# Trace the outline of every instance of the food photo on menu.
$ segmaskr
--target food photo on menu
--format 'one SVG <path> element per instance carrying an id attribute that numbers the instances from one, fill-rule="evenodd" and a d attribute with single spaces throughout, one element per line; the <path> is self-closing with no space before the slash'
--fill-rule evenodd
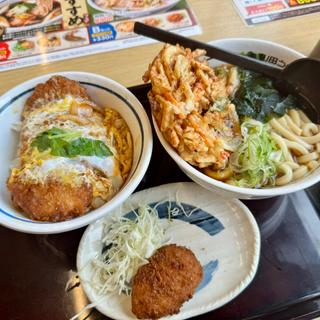
<path id="1" fill-rule="evenodd" d="M 262 319 L 319 319 L 320 271 L 320 201 L 319 197 L 320 167 L 320 51 L 303 25 L 314 21 L 319 1 L 232 1 L 206 2 L 179 0 L 0 0 L 0 141 L 0 251 L 5 258 L 0 265 L 0 319 L 46 320 L 151 319 Z M 287 32 L 284 36 L 276 31 L 282 23 Z M 252 32 L 260 37 L 243 37 Z M 300 19 L 286 19 L 290 13 Z M 290 29 L 293 22 L 301 28 Z M 221 20 L 222 11 L 229 16 Z M 315 47 L 307 53 L 306 46 Z"/>
<path id="2" fill-rule="evenodd" d="M 127 48 L 152 42 L 151 39 L 139 37 L 133 32 L 133 26 L 136 20 L 152 26 L 176 31 L 188 36 L 201 33 L 201 29 L 191 7 L 185 0 L 128 1 L 96 0 L 26 0 L 22 1 L 2 0 L 0 4 L 0 70 L 5 71 L 19 68 L 29 65 L 35 65 L 52 61 L 92 54 L 103 51 L 112 51 L 120 47 Z"/>

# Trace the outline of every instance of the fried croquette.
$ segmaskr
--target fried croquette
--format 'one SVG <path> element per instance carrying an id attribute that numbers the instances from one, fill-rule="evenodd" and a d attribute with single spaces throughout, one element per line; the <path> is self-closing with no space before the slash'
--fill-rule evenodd
<path id="1" fill-rule="evenodd" d="M 155 254 L 149 259 L 149 263 L 140 267 L 133 280 L 132 295 L 132 311 L 139 319 L 157 319 L 166 316 L 178 313 L 182 304 L 191 298 L 195 290 L 202 280 L 203 272 L 201 265 L 191 250 L 181 246 L 171 244 L 164 246 L 157 250 Z"/>

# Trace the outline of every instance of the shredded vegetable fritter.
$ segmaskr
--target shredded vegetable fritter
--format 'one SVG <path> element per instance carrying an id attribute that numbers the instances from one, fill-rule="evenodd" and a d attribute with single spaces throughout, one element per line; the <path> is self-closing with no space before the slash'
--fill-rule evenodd
<path id="1" fill-rule="evenodd" d="M 234 106 L 230 101 L 238 85 L 237 67 L 223 66 L 217 72 L 204 60 L 205 51 L 201 50 L 192 51 L 179 46 L 166 45 L 150 65 L 143 78 L 145 82 L 151 80 L 152 88 L 148 95 L 157 124 L 165 138 L 178 152 L 183 159 L 191 164 L 201 168 L 213 165 L 218 169 L 226 166 L 231 151 L 235 150 L 240 141 L 240 133 L 239 120 Z"/>

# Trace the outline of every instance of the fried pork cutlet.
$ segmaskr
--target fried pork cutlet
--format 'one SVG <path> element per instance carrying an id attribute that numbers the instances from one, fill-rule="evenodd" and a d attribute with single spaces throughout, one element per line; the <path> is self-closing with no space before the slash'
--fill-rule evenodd
<path id="1" fill-rule="evenodd" d="M 23 165 L 16 175 L 13 171 L 8 181 L 8 187 L 11 192 L 12 200 L 16 207 L 20 208 L 32 218 L 37 220 L 46 221 L 59 221 L 66 220 L 85 213 L 87 211 L 92 199 L 92 187 L 86 183 L 82 182 L 75 185 L 71 181 L 67 182 L 62 179 L 51 175 L 45 178 L 37 180 L 33 177 L 38 166 L 34 166 L 28 162 L 34 159 L 29 159 Z M 23 111 L 23 124 L 28 122 L 28 117 L 30 117 L 30 113 L 41 109 L 49 103 L 64 98 L 69 95 L 78 98 L 86 100 L 90 99 L 86 92 L 85 88 L 81 87 L 79 83 L 61 76 L 54 76 L 45 83 L 37 85 L 32 95 L 28 98 Z M 21 159 L 29 155 L 31 139 L 34 130 L 39 131 L 39 127 L 49 123 L 48 119 L 41 123 L 40 119 L 38 125 L 31 127 L 35 129 L 31 130 L 29 125 L 27 128 L 22 127 L 19 155 Z M 33 115 L 33 117 L 41 117 L 41 113 Z M 27 171 L 28 166 L 32 167 Z"/>
<path id="2" fill-rule="evenodd" d="M 132 311 L 139 319 L 157 319 L 166 316 L 178 313 L 182 304 L 191 298 L 195 290 L 202 280 L 203 272 L 201 265 L 191 250 L 181 246 L 171 244 L 162 247 L 149 259 L 149 263 L 140 267 L 133 280 L 132 297 Z"/>
<path id="3" fill-rule="evenodd" d="M 84 214 L 93 207 L 93 203 L 96 199 L 106 201 L 116 191 L 109 176 L 118 175 L 116 157 L 99 157 L 99 171 L 95 166 L 94 157 L 69 156 L 53 154 L 50 146 L 41 151 L 41 144 L 45 140 L 41 140 L 37 146 L 33 144 L 36 138 L 51 130 L 56 130 L 61 135 L 70 132 L 79 136 L 107 144 L 106 129 L 103 124 L 104 116 L 101 112 L 96 111 L 96 107 L 83 87 L 77 82 L 61 76 L 54 76 L 46 82 L 37 85 L 32 95 L 27 99 L 22 116 L 22 125 L 18 155 L 20 163 L 12 171 L 7 183 L 14 205 L 22 210 L 32 219 L 43 221 L 62 221 Z"/>
<path id="4" fill-rule="evenodd" d="M 32 95 L 28 98 L 24 109 L 24 113 L 31 111 L 44 105 L 55 100 L 61 99 L 69 95 L 74 97 L 84 99 L 82 100 L 90 101 L 90 98 L 85 88 L 81 86 L 78 82 L 61 76 L 54 76 L 44 83 L 41 83 L 36 86 L 34 91 Z"/>
<path id="5" fill-rule="evenodd" d="M 92 200 L 92 188 L 84 184 L 78 187 L 58 181 L 47 181 L 44 183 L 24 183 L 20 180 L 15 180 L 10 186 L 13 203 L 20 208 L 33 219 L 43 221 L 62 221 L 70 219 L 86 212 Z"/>

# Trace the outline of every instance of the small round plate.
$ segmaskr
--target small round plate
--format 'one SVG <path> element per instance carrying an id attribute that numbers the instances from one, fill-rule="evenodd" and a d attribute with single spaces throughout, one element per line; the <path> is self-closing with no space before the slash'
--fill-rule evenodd
<path id="1" fill-rule="evenodd" d="M 193 251 L 203 267 L 204 275 L 202 282 L 197 289 L 193 297 L 182 306 L 178 314 L 166 318 L 169 319 L 184 319 L 214 310 L 232 300 L 245 289 L 252 280 L 256 272 L 260 254 L 260 236 L 259 229 L 255 220 L 248 208 L 237 199 L 227 200 L 206 190 L 192 182 L 169 184 L 141 191 L 132 195 L 123 205 L 105 218 L 98 220 L 87 228 L 82 238 L 78 249 L 77 264 L 80 280 L 89 299 L 97 304 L 96 308 L 106 316 L 116 319 L 136 319 L 131 310 L 131 298 L 125 295 L 108 295 L 101 298 L 90 285 L 90 279 L 93 272 L 90 261 L 103 250 L 101 241 L 104 224 L 112 223 L 112 216 L 127 214 L 136 209 L 142 204 L 154 205 L 161 202 L 157 209 L 160 218 L 166 219 L 169 202 L 176 213 L 166 232 L 166 237 L 173 243 L 187 247 Z"/>

